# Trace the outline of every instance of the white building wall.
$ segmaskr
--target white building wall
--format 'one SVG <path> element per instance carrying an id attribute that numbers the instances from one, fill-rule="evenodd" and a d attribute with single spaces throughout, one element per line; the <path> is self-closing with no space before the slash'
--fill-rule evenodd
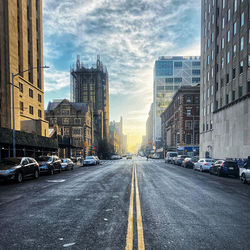
<path id="1" fill-rule="evenodd" d="M 216 159 L 233 158 L 247 158 L 250 154 L 250 100 L 249 98 L 228 108 L 216 113 L 213 115 L 214 125 L 213 130 L 200 134 L 200 157 L 204 157 L 206 151 L 210 152 L 210 156 Z"/>

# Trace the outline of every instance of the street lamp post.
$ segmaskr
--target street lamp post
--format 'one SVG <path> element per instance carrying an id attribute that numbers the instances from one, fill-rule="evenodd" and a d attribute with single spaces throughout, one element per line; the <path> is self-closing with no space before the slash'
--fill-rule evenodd
<path id="1" fill-rule="evenodd" d="M 15 115 L 14 98 L 14 86 L 15 88 L 14 82 L 14 78 L 17 76 L 22 74 L 23 73 L 34 70 L 34 69 L 49 68 L 49 66 L 43 66 L 39 67 L 34 67 L 23 71 L 15 74 L 13 72 L 12 75 L 12 84 L 11 82 L 12 86 L 12 105 L 13 113 L 12 111 L 13 127 L 13 157 L 16 157 L 16 153 L 15 140 Z"/>

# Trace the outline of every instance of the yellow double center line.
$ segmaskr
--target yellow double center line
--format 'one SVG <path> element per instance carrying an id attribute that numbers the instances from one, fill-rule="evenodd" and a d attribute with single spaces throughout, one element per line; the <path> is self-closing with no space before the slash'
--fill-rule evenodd
<path id="1" fill-rule="evenodd" d="M 133 167 L 133 169 L 131 185 L 131 189 L 130 200 L 128 218 L 127 236 L 126 239 L 126 250 L 132 250 L 133 248 L 133 231 L 134 203 L 134 183 L 135 181 L 136 191 L 136 204 L 137 224 L 137 228 L 138 244 L 138 248 L 139 250 L 143 250 L 145 249 L 143 231 L 142 218 L 141 213 L 141 209 L 139 193 L 138 182 L 136 169 L 136 165 L 134 162 Z"/>

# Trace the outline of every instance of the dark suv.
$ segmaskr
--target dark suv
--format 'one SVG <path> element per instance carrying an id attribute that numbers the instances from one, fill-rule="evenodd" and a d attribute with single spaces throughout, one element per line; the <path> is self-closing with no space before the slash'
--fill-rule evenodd
<path id="1" fill-rule="evenodd" d="M 52 175 L 53 175 L 55 171 L 60 172 L 62 171 L 61 160 L 58 156 L 52 155 L 54 156 L 41 156 L 37 158 L 37 162 L 39 163 L 40 168 L 40 172 L 42 173 L 46 173 Z"/>
<path id="2" fill-rule="evenodd" d="M 39 170 L 39 166 L 35 159 L 28 157 L 15 157 L 10 158 L 6 158 L 0 161 L 0 179 L 7 180 L 15 180 L 20 183 L 23 181 L 23 178 L 28 177 L 34 177 L 35 179 L 39 178 L 40 171 Z"/>
<path id="3" fill-rule="evenodd" d="M 219 176 L 228 176 L 230 175 L 236 177 L 234 178 L 238 178 L 239 176 L 239 169 L 237 163 L 233 161 L 226 160 L 217 160 L 210 168 L 209 172 L 211 173 L 209 174 L 215 174 Z"/>

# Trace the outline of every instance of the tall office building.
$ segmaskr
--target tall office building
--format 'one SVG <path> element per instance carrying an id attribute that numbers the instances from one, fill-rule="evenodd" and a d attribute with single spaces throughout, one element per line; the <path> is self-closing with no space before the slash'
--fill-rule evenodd
<path id="1" fill-rule="evenodd" d="M 201 156 L 209 155 L 215 158 L 239 158 L 248 157 L 250 150 L 250 52 L 250 4 L 248 0 L 232 0 L 228 1 L 224 0 L 219 1 L 211 0 L 202 0 L 202 22 L 201 51 L 202 57 L 201 66 L 202 72 L 200 94 L 201 98 L 200 131 L 200 140 L 201 144 L 200 151 Z"/>
<path id="2" fill-rule="evenodd" d="M 94 146 L 97 147 L 99 142 L 104 139 L 109 140 L 109 88 L 108 73 L 106 67 L 104 67 L 100 60 L 99 55 L 97 58 L 96 67 L 87 68 L 80 62 L 80 58 L 78 55 L 77 59 L 76 66 L 71 69 L 71 98 L 73 102 L 82 103 L 90 103 L 92 108 L 94 124 Z"/>
<path id="3" fill-rule="evenodd" d="M 16 74 L 29 69 L 30 70 L 15 77 L 14 82 L 15 86 L 14 91 L 14 99 L 15 129 L 34 133 L 48 137 L 48 123 L 44 119 L 44 95 L 43 72 L 39 67 L 43 65 L 43 46 L 42 23 L 42 0 L 28 0 L 24 1 L 10 0 L 0 1 L 0 127 L 13 129 L 13 122 L 12 87 L 10 83 L 12 82 L 12 73 Z"/>
<path id="4" fill-rule="evenodd" d="M 172 98 L 175 93 L 181 86 L 185 86 L 200 83 L 200 56 L 190 57 L 175 56 L 171 57 L 161 57 L 155 61 L 154 72 L 154 92 L 153 115 L 153 141 L 157 148 L 161 145 L 161 118 L 160 116 L 167 107 L 172 100 Z"/>

